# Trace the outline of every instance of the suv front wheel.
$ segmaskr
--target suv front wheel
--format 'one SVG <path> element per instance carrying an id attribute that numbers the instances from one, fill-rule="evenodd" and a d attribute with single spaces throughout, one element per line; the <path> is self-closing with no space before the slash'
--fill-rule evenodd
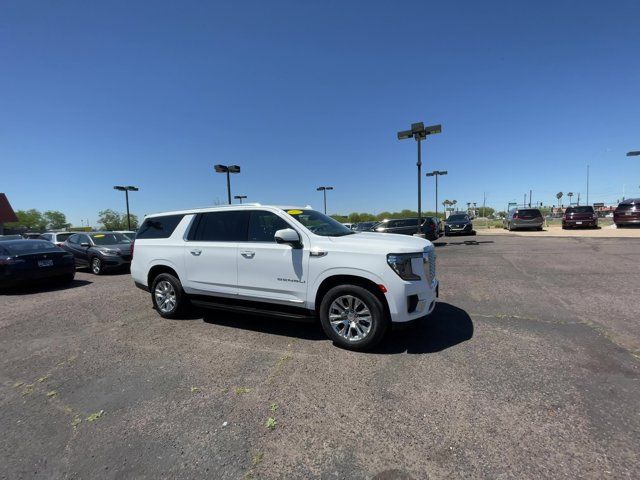
<path id="1" fill-rule="evenodd" d="M 380 342 L 386 333 L 389 322 L 381 301 L 371 291 L 356 285 L 343 285 L 334 287 L 327 292 L 320 305 L 320 321 L 323 329 L 328 337 L 337 345 L 347 349 L 358 350 L 370 349 Z"/>
<path id="2" fill-rule="evenodd" d="M 167 318 L 176 318 L 184 309 L 187 302 L 179 279 L 168 273 L 160 273 L 152 282 L 151 294 L 154 307 L 160 316 Z"/>

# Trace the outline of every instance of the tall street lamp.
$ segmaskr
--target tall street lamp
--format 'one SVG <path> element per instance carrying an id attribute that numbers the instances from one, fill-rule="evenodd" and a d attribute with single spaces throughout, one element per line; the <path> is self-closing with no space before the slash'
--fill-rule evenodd
<path id="1" fill-rule="evenodd" d="M 438 177 L 442 175 L 446 175 L 449 173 L 446 171 L 433 171 L 425 174 L 428 177 L 435 177 L 435 199 L 436 213 L 436 217 L 438 217 Z"/>
<path id="2" fill-rule="evenodd" d="M 248 197 L 245 195 L 235 195 L 234 198 L 235 199 L 240 201 L 240 205 L 241 204 L 243 203 L 243 199 L 245 199 Z"/>
<path id="3" fill-rule="evenodd" d="M 327 212 L 326 201 L 326 191 L 328 190 L 332 190 L 335 188 L 331 186 L 321 186 L 317 188 L 317 191 L 323 191 L 324 201 L 324 212 L 325 216 Z"/>
<path id="4" fill-rule="evenodd" d="M 230 166 L 224 165 L 219 164 L 214 166 L 214 168 L 217 173 L 226 173 L 227 179 L 228 203 L 231 204 L 231 199 L 230 178 L 230 174 L 240 173 L 240 166 L 236 165 L 228 165 Z"/>
<path id="5" fill-rule="evenodd" d="M 114 186 L 113 188 L 120 191 L 124 191 L 125 192 L 126 204 L 127 216 L 127 220 L 128 230 L 131 230 L 130 214 L 129 205 L 128 192 L 131 191 L 139 191 L 139 188 L 134 186 Z"/>
<path id="6" fill-rule="evenodd" d="M 436 125 L 425 127 L 421 121 L 417 123 L 413 123 L 410 130 L 401 131 L 397 133 L 397 138 L 400 140 L 414 138 L 417 143 L 417 157 L 418 179 L 418 229 L 419 235 L 422 234 L 421 201 L 421 169 L 422 165 L 421 156 L 421 141 L 425 139 L 429 135 L 441 133 L 441 125 Z"/>
<path id="7" fill-rule="evenodd" d="M 631 152 L 627 152 L 626 156 L 630 157 L 633 156 L 640 156 L 640 151 L 629 151 Z"/>

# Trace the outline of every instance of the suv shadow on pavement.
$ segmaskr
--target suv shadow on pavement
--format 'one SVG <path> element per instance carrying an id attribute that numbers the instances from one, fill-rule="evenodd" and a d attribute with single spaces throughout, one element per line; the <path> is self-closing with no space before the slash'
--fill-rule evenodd
<path id="1" fill-rule="evenodd" d="M 474 330 L 473 323 L 466 311 L 445 302 L 438 302 L 434 311 L 430 316 L 413 324 L 400 327 L 395 327 L 390 331 L 378 347 L 362 353 L 385 354 L 398 354 L 402 353 L 421 354 L 434 353 L 447 349 L 472 338 Z M 211 310 L 194 310 L 194 316 L 188 318 L 202 318 L 204 322 L 212 324 L 308 340 L 328 340 L 318 322 L 268 318 L 261 316 Z"/>
<path id="2" fill-rule="evenodd" d="M 308 340 L 328 340 L 321 327 L 319 322 L 311 320 L 293 320 L 246 314 L 225 311 L 207 310 L 198 310 L 204 322 L 217 325 L 265 333 L 272 335 L 277 335 L 298 338 Z"/>
<path id="3" fill-rule="evenodd" d="M 422 354 L 439 352 L 471 339 L 473 337 L 474 329 L 473 323 L 466 311 L 462 309 L 445 302 L 437 302 L 434 312 L 428 317 L 412 325 L 394 329 L 382 343 L 371 353 L 394 354 L 401 353 Z"/>

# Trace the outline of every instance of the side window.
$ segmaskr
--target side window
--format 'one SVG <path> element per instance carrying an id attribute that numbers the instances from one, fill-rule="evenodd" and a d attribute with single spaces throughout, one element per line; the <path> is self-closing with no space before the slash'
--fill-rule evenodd
<path id="1" fill-rule="evenodd" d="M 183 219 L 184 215 L 169 215 L 159 217 L 147 218 L 143 223 L 136 235 L 136 239 L 150 239 L 167 238 L 171 236 L 179 223 Z"/>
<path id="2" fill-rule="evenodd" d="M 51 240 L 51 234 L 42 234 L 38 237 L 41 239 L 49 241 Z"/>
<path id="3" fill-rule="evenodd" d="M 387 222 L 385 226 L 387 228 L 396 228 L 400 226 L 398 220 L 391 220 Z"/>
<path id="4" fill-rule="evenodd" d="M 79 243 L 79 235 L 77 234 L 73 234 L 75 235 L 70 236 L 68 240 L 70 242 L 68 243 L 77 244 Z"/>
<path id="5" fill-rule="evenodd" d="M 253 242 L 275 242 L 274 236 L 276 231 L 287 228 L 291 228 L 287 222 L 272 212 L 264 211 L 252 211 L 250 214 L 248 237 L 248 241 Z"/>
<path id="6" fill-rule="evenodd" d="M 90 240 L 88 235 L 79 235 L 79 237 L 78 241 L 80 244 L 84 243 L 88 243 L 91 245 L 92 242 Z"/>
<path id="7" fill-rule="evenodd" d="M 210 241 L 229 242 L 246 241 L 249 216 L 249 211 L 230 211 L 228 212 L 212 212 L 200 214 L 198 220 L 193 240 L 198 241 Z"/>

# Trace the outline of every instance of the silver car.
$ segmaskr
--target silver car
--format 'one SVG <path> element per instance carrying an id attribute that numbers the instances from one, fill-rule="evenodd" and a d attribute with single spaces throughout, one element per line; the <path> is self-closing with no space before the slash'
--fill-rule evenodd
<path id="1" fill-rule="evenodd" d="M 503 221 L 503 228 L 507 229 L 510 231 L 517 229 L 530 229 L 543 230 L 544 219 L 539 209 L 535 208 L 516 208 L 511 210 L 510 210 L 507 216 Z"/>

